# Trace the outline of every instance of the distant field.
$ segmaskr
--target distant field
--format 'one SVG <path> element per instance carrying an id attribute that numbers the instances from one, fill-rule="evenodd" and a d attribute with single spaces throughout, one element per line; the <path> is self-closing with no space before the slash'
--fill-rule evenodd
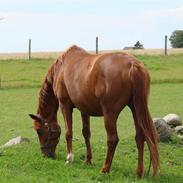
<path id="1" fill-rule="evenodd" d="M 55 59 L 51 58 L 41 59 L 35 58 L 30 61 L 25 59 L 15 60 L 5 60 L 7 61 L 0 60 L 0 84 L 2 88 L 6 88 L 27 87 L 38 87 L 40 86 L 44 76 L 49 66 Z M 161 55 L 137 55 L 137 58 L 142 61 L 143 61 L 145 65 L 149 71 L 151 75 L 152 82 L 153 84 L 157 83 L 179 83 L 183 82 L 183 54 L 178 54 L 174 55 L 165 56 Z"/>
<path id="2" fill-rule="evenodd" d="M 21 52 L 23 53 L 0 53 L 0 60 L 4 60 L 11 59 L 15 60 L 22 59 L 28 59 L 28 53 L 27 53 Z M 53 58 L 53 59 L 58 57 L 62 52 L 33 52 L 31 55 L 32 58 L 40 58 L 44 59 L 45 58 Z"/>
<path id="3" fill-rule="evenodd" d="M 133 50 L 124 50 L 120 49 L 122 50 L 103 50 L 98 52 L 113 52 L 117 51 L 124 52 L 128 53 L 132 55 L 164 55 L 164 49 L 151 49 Z M 28 57 L 28 53 L 0 53 L 0 60 L 13 59 L 27 59 Z M 62 52 L 62 51 L 58 52 L 33 52 L 32 54 L 32 58 L 52 58 L 54 59 L 58 57 Z M 175 49 L 171 49 L 173 48 L 169 49 L 168 50 L 168 54 L 183 54 L 183 48 Z M 89 52 L 94 53 L 94 51 L 91 51 Z"/>
<path id="4" fill-rule="evenodd" d="M 84 140 L 82 136 L 82 129 L 80 113 L 75 108 L 73 116 L 73 137 L 73 149 L 75 156 L 75 160 L 73 164 L 64 167 L 66 152 L 66 143 L 64 137 L 64 124 L 62 116 L 58 112 L 59 123 L 62 129 L 61 138 L 57 148 L 57 159 L 53 160 L 42 157 L 40 153 L 39 144 L 37 136 L 33 129 L 33 123 L 27 114 L 36 112 L 38 97 L 40 86 L 49 65 L 53 62 L 54 58 L 44 59 L 40 59 L 36 58 L 29 61 L 25 59 L 0 61 L 0 72 L 2 88 L 0 90 L 0 146 L 10 139 L 20 135 L 30 139 L 29 143 L 26 142 L 4 150 L 0 150 L 0 183 L 80 183 L 173 183 L 183 183 L 183 146 L 177 138 L 173 137 L 171 141 L 167 143 L 160 143 L 161 172 L 159 177 L 153 178 L 147 174 L 149 159 L 149 154 L 146 145 L 144 154 L 145 166 L 145 177 L 142 179 L 138 179 L 135 174 L 137 159 L 137 150 L 134 138 L 135 134 L 133 120 L 130 110 L 126 107 L 120 115 L 118 121 L 118 131 L 120 140 L 116 150 L 110 174 L 101 174 L 100 170 L 104 161 L 106 152 L 106 134 L 103 122 L 103 118 L 91 117 L 91 132 L 92 134 L 91 141 L 93 152 L 93 165 L 89 166 L 84 164 L 85 149 Z M 159 55 L 148 56 L 150 55 L 138 55 L 137 58 L 144 62 L 150 73 L 152 80 L 149 105 L 152 117 L 162 117 L 169 113 L 177 113 L 183 120 L 183 54 L 167 56 Z"/>

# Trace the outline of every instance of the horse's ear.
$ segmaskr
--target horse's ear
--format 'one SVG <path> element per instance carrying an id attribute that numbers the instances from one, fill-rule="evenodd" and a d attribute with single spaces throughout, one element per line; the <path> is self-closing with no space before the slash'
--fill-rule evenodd
<path id="1" fill-rule="evenodd" d="M 43 123 L 42 119 L 37 115 L 29 114 L 30 117 L 34 120 L 35 120 L 40 123 Z"/>

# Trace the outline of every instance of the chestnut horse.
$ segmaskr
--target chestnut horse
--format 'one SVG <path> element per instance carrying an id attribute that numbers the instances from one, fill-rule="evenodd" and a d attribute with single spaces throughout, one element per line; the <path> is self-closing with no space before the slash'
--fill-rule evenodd
<path id="1" fill-rule="evenodd" d="M 153 175 L 157 174 L 159 170 L 159 163 L 158 140 L 157 134 L 152 121 L 148 108 L 148 97 L 150 82 L 150 77 L 147 71 L 144 67 L 142 63 L 135 58 L 124 53 L 116 53 L 90 54 L 83 49 L 76 46 L 72 46 L 57 59 L 50 67 L 40 90 L 39 103 L 37 115 L 29 114 L 35 121 L 34 126 L 39 138 L 42 153 L 47 156 L 51 157 L 55 157 L 55 150 L 59 140 L 61 130 L 57 122 L 57 116 L 58 106 L 61 109 L 65 123 L 65 134 L 67 145 L 67 162 L 73 162 L 72 143 L 72 112 L 75 107 L 81 112 L 83 127 L 82 133 L 85 139 L 86 149 L 86 163 L 90 165 L 92 157 L 92 152 L 90 142 L 90 116 L 104 116 L 104 122 L 107 135 L 107 156 L 102 171 L 104 173 L 109 172 L 114 154 L 118 141 L 117 126 L 116 124 L 118 116 L 125 106 L 129 106 L 132 112 L 134 120 L 136 132 L 135 138 L 138 150 L 138 158 L 137 175 L 142 178 L 144 170 L 143 160 L 144 140 L 147 143 L 149 150 L 153 168 Z"/>

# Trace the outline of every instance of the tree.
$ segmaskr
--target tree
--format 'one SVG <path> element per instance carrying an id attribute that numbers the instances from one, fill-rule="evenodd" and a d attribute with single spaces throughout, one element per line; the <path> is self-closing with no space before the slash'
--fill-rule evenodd
<path id="1" fill-rule="evenodd" d="M 143 44 L 141 44 L 138 40 L 134 45 L 133 49 L 144 49 Z"/>
<path id="2" fill-rule="evenodd" d="M 174 48 L 183 48 L 183 30 L 175 30 L 172 34 L 169 40 L 170 40 L 171 46 Z"/>

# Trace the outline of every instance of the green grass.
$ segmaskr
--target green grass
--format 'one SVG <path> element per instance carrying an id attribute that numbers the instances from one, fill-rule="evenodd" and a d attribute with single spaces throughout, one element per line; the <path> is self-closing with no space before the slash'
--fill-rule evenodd
<path id="1" fill-rule="evenodd" d="M 73 146 L 75 157 L 74 163 L 68 166 L 64 166 L 66 154 L 66 143 L 64 137 L 64 125 L 62 117 L 59 112 L 59 123 L 62 128 L 61 140 L 57 148 L 57 160 L 48 159 L 41 156 L 37 136 L 32 127 L 32 121 L 28 116 L 29 113 L 35 113 L 37 107 L 39 88 L 41 82 L 44 76 L 48 66 L 52 61 L 51 59 L 45 60 L 38 60 L 34 59 L 31 63 L 26 60 L 21 61 L 0 61 L 0 73 L 3 79 L 2 85 L 3 89 L 0 89 L 0 145 L 6 142 L 10 139 L 20 135 L 29 138 L 31 142 L 26 142 L 0 151 L 0 183 L 11 183 L 54 182 L 74 182 L 80 182 L 84 183 L 97 182 L 123 182 L 129 183 L 134 182 L 145 183 L 149 182 L 164 183 L 183 183 L 183 147 L 175 137 L 168 143 L 160 143 L 161 167 L 161 171 L 160 176 L 154 179 L 147 175 L 149 156 L 147 146 L 145 149 L 145 178 L 141 179 L 136 178 L 135 172 L 137 161 L 137 151 L 134 139 L 134 126 L 132 116 L 128 108 L 121 113 L 118 122 L 118 130 L 120 142 L 117 147 L 112 166 L 111 173 L 106 175 L 101 174 L 100 171 L 104 161 L 106 152 L 106 134 L 103 122 L 103 118 L 91 118 L 91 128 L 92 136 L 91 140 L 93 152 L 93 166 L 88 166 L 84 164 L 85 147 L 83 138 L 81 132 L 82 129 L 80 115 L 78 111 L 74 109 L 74 135 Z M 183 81 L 183 55 L 167 56 L 169 57 L 159 56 L 138 56 L 145 64 L 151 73 L 152 81 L 150 99 L 150 110 L 153 117 L 160 117 L 170 113 L 178 113 L 183 119 Z"/>
<path id="2" fill-rule="evenodd" d="M 2 88 L 14 88 L 21 87 L 19 88 L 26 87 L 39 87 L 48 67 L 53 61 L 53 59 L 32 59 L 31 61 L 27 60 L 14 60 L 0 61 L 0 67 L 1 85 Z"/>
<path id="3" fill-rule="evenodd" d="M 183 55 L 179 54 L 181 55 L 160 56 L 138 56 L 139 59 L 144 62 L 145 66 L 147 67 L 151 75 L 152 81 L 152 83 L 159 83 L 157 84 L 164 83 L 183 83 Z"/>
<path id="4" fill-rule="evenodd" d="M 0 59 L 0 68 L 1 86 L 2 88 L 27 87 L 36 87 L 40 86 L 41 83 L 48 67 L 54 60 L 50 58 L 51 59 L 32 59 L 31 61 L 27 60 L 13 60 L 1 61 Z M 153 84 L 168 83 L 183 83 L 183 55 L 179 54 L 181 55 L 159 56 L 149 56 L 145 55 L 141 56 L 137 56 L 137 58 L 144 62 L 145 65 L 148 69 L 151 75 L 152 82 Z"/>

